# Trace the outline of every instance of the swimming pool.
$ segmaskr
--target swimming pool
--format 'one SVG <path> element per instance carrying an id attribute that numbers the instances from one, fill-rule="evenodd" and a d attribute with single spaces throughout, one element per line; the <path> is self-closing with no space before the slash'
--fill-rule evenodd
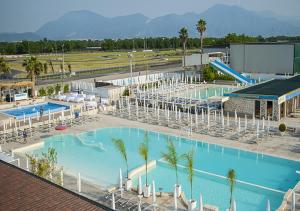
<path id="1" fill-rule="evenodd" d="M 204 171 L 219 175 L 226 176 L 228 170 L 232 168 L 236 170 L 237 179 L 243 181 L 270 188 L 265 189 L 254 186 L 241 183 L 237 183 L 234 192 L 234 197 L 236 201 L 238 210 L 253 211 L 265 210 L 267 198 L 271 204 L 271 209 L 274 210 L 279 207 L 286 191 L 291 188 L 300 180 L 300 176 L 294 172 L 300 169 L 300 162 L 278 158 L 220 146 L 174 136 L 169 136 L 161 133 L 149 132 L 149 136 L 150 160 L 158 159 L 157 166 L 149 172 L 149 181 L 155 180 L 157 188 L 162 187 L 164 191 L 172 191 L 175 181 L 175 173 L 167 164 L 160 160 L 162 152 L 166 150 L 166 139 L 171 138 L 179 153 L 184 153 L 191 149 L 195 149 L 195 168 Z M 80 172 L 82 176 L 91 180 L 103 186 L 117 185 L 119 169 L 121 167 L 125 175 L 125 165 L 112 143 L 112 138 L 122 138 L 126 145 L 128 156 L 129 168 L 134 169 L 144 163 L 138 153 L 139 144 L 144 140 L 144 130 L 135 128 L 105 128 L 74 135 L 60 135 L 54 136 L 44 139 L 44 146 L 40 148 L 29 151 L 26 153 L 40 153 L 46 151 L 49 147 L 53 147 L 57 150 L 58 156 L 58 163 L 63 166 L 65 171 L 76 174 Z M 224 210 L 228 207 L 229 199 L 229 188 L 226 180 L 196 171 L 194 181 L 194 198 L 198 200 L 200 192 L 202 193 L 204 202 L 210 204 L 218 206 L 220 210 Z M 188 199 L 189 197 L 189 186 L 185 169 L 179 167 L 179 180 Z M 145 180 L 144 174 L 142 178 L 144 184 Z M 136 186 L 137 182 L 135 177 L 134 183 Z M 184 161 L 179 163 L 184 166 Z M 269 190 L 274 189 L 279 191 Z"/>
<path id="2" fill-rule="evenodd" d="M 64 105 L 55 103 L 48 102 L 44 103 L 43 103 L 26 106 L 21 106 L 21 107 L 3 110 L 0 111 L 0 113 L 3 113 L 16 118 L 16 119 L 20 119 L 24 118 L 24 114 L 26 118 L 35 116 L 40 115 L 40 110 L 42 109 L 44 110 L 44 114 L 48 114 L 48 111 L 50 111 L 50 113 L 56 112 L 69 109 L 71 107 Z"/>
<path id="3" fill-rule="evenodd" d="M 225 92 L 226 93 L 230 93 L 233 91 L 237 90 L 237 88 L 235 87 L 218 86 L 214 87 L 210 87 L 202 88 L 204 87 L 199 87 L 192 89 L 188 89 L 187 91 L 179 92 L 181 93 L 176 93 L 176 96 L 181 97 L 199 99 L 206 99 L 213 96 L 223 96 Z"/>

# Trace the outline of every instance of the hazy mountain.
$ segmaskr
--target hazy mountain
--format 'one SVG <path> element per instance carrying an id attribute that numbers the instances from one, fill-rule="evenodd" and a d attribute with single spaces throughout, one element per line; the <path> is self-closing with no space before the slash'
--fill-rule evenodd
<path id="1" fill-rule="evenodd" d="M 109 18 L 89 11 L 75 11 L 67 13 L 56 20 L 47 23 L 38 29 L 36 33 L 39 37 L 46 37 L 50 39 L 84 39 L 125 38 L 152 36 L 178 36 L 179 29 L 184 26 L 188 28 L 190 36 L 194 37 L 198 36 L 195 25 L 200 18 L 206 19 L 207 27 L 206 36 L 211 36 L 220 37 L 233 32 L 240 34 L 269 36 L 278 35 L 300 35 L 300 23 L 297 25 L 298 20 L 280 16 L 268 11 L 260 12 L 250 11 L 236 6 L 220 5 L 216 5 L 199 14 L 193 13 L 187 13 L 182 15 L 172 14 L 150 19 L 141 14 L 136 14 Z"/>
<path id="2" fill-rule="evenodd" d="M 67 13 L 61 17 L 57 20 L 47 23 L 38 29 L 37 33 L 43 37 L 47 37 L 53 39 L 82 39 L 89 38 L 93 39 L 108 38 L 119 38 L 134 37 L 139 36 L 139 34 L 143 29 L 145 25 L 148 18 L 140 14 L 136 14 L 130 15 L 111 18 L 108 18 L 89 11 L 76 11 Z"/>

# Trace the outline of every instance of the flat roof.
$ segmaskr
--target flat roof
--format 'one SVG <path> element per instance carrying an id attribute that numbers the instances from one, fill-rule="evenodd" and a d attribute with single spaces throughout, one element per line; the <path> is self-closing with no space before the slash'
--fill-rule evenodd
<path id="1" fill-rule="evenodd" d="M 299 42 L 292 42 L 286 41 L 288 42 L 282 41 L 284 42 L 256 42 L 240 43 L 230 43 L 230 45 L 292 45 L 299 44 Z"/>
<path id="2" fill-rule="evenodd" d="M 262 83 L 248 87 L 247 88 L 235 91 L 233 94 L 244 95 L 250 95 L 275 96 L 279 97 L 300 88 L 300 75 L 298 75 L 287 79 L 282 80 L 280 79 L 275 79 Z"/>
<path id="3" fill-rule="evenodd" d="M 0 185 L 0 210 L 4 210 L 8 211 L 11 210 L 77 210 L 94 211 L 111 210 L 110 208 L 75 193 L 38 176 L 0 160 L 0 170 L 1 174 Z"/>

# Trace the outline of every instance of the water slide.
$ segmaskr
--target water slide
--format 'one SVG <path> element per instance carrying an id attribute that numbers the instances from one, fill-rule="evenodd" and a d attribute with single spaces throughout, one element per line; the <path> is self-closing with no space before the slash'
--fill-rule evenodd
<path id="1" fill-rule="evenodd" d="M 238 72 L 230 68 L 219 60 L 215 60 L 210 62 L 210 65 L 220 71 L 225 74 L 228 74 L 232 76 L 237 80 L 242 83 L 247 84 L 254 84 L 255 82 L 255 80 L 248 78 L 244 76 Z"/>

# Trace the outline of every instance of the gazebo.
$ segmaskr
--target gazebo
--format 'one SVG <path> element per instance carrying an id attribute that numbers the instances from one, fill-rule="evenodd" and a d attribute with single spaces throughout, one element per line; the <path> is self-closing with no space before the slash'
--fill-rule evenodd
<path id="1" fill-rule="evenodd" d="M 14 101 L 20 100 L 27 99 L 30 94 L 31 96 L 31 92 L 33 85 L 34 84 L 30 81 L 22 81 L 20 82 L 1 82 L 0 85 L 0 101 L 4 101 L 2 100 L 4 99 L 9 102 Z"/>

